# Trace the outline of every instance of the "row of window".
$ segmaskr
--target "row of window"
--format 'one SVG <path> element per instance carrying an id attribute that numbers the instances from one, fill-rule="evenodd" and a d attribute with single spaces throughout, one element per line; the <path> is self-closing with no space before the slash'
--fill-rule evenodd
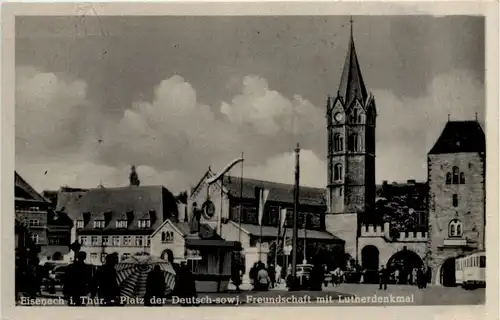
<path id="1" fill-rule="evenodd" d="M 135 237 L 129 236 L 79 236 L 79 242 L 84 246 L 138 246 L 136 247 L 149 246 L 150 244 L 150 236 L 133 236 Z"/>
<path id="2" fill-rule="evenodd" d="M 458 167 L 456 166 L 454 166 L 452 170 L 452 172 L 448 172 L 446 175 L 446 183 L 447 185 L 454 184 L 465 184 L 465 176 L 464 172 L 460 172 Z"/>
<path id="3" fill-rule="evenodd" d="M 141 228 L 151 228 L 151 220 L 149 219 L 143 219 L 138 221 L 138 227 Z M 101 229 L 105 228 L 105 220 L 94 220 L 93 224 L 93 228 L 97 229 Z M 128 228 L 128 221 L 126 220 L 117 220 L 115 224 L 116 228 Z M 84 221 L 82 220 L 78 220 L 77 223 L 77 229 L 81 229 L 84 228 Z"/>
<path id="4" fill-rule="evenodd" d="M 348 138 L 348 151 L 352 151 L 353 152 L 359 151 L 359 139 L 357 134 L 351 134 Z M 344 140 L 342 135 L 340 134 L 335 134 L 334 139 L 334 150 L 335 152 L 339 152 L 344 151 Z"/>
<path id="5" fill-rule="evenodd" d="M 70 238 L 68 237 L 49 237 L 49 245 L 69 245 L 70 243 Z"/>
<path id="6" fill-rule="evenodd" d="M 28 226 L 31 227 L 37 227 L 41 225 L 40 220 L 38 219 L 29 219 L 28 222 Z"/>
<path id="7" fill-rule="evenodd" d="M 465 268 L 474 267 L 485 268 L 486 266 L 486 256 L 472 256 L 474 257 L 469 257 L 461 259 L 457 259 L 456 262 L 456 270 L 462 270 Z"/>
<path id="8" fill-rule="evenodd" d="M 18 211 L 23 211 L 36 212 L 40 211 L 40 207 L 36 207 L 36 206 L 26 208 L 26 207 L 15 206 L 15 210 Z"/>
<path id="9" fill-rule="evenodd" d="M 107 254 L 108 253 L 90 253 L 89 259 L 91 263 L 95 263 L 101 261 L 99 262 L 104 262 L 106 258 Z M 124 253 L 118 258 L 122 261 L 130 257 L 131 255 L 131 253 Z"/>

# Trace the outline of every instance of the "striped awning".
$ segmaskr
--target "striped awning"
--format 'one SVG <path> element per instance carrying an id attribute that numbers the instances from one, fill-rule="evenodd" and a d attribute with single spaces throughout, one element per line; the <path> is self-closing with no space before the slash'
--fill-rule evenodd
<path id="1" fill-rule="evenodd" d="M 172 264 L 165 260 L 156 257 L 146 256 L 134 256 L 123 261 L 116 265 L 117 275 L 117 279 L 120 289 L 121 296 L 132 297 L 144 297 L 146 290 L 146 286 L 148 274 L 158 264 L 165 275 L 166 290 L 165 294 L 169 294 L 174 288 L 175 284 L 176 274 Z"/>

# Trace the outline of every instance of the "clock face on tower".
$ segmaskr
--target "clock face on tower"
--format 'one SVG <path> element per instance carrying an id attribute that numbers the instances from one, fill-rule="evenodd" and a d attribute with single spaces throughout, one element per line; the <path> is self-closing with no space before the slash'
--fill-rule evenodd
<path id="1" fill-rule="evenodd" d="M 343 115 L 339 112 L 337 112 L 334 116 L 335 120 L 339 122 L 342 121 L 343 117 Z"/>

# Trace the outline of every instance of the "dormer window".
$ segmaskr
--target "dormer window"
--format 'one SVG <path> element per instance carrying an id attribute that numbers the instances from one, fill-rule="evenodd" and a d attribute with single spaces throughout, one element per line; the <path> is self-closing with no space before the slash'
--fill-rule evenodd
<path id="1" fill-rule="evenodd" d="M 77 229 L 83 229 L 84 227 L 84 221 L 82 220 L 78 220 L 77 223 Z"/>
<path id="2" fill-rule="evenodd" d="M 117 220 L 116 223 L 116 228 L 127 228 L 128 224 L 127 220 Z"/>
<path id="3" fill-rule="evenodd" d="M 151 220 L 149 219 L 141 219 L 140 221 L 139 219 L 138 225 L 139 223 L 139 228 L 150 228 L 151 226 Z"/>
<path id="4" fill-rule="evenodd" d="M 101 229 L 103 229 L 105 226 L 105 221 L 103 220 L 95 220 L 94 223 L 94 228 Z"/>

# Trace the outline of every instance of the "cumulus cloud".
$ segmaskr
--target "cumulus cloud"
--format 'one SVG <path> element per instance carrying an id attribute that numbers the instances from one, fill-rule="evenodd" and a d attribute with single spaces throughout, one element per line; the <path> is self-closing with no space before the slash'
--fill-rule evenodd
<path id="1" fill-rule="evenodd" d="M 418 98 L 397 97 L 392 91 L 382 90 L 373 91 L 376 99 L 378 112 L 377 127 L 377 180 L 391 180 L 400 181 L 406 179 L 426 180 L 427 167 L 426 156 L 439 136 L 450 116 L 450 120 L 474 120 L 476 111 L 478 115 L 478 119 L 485 130 L 485 99 L 484 86 L 467 72 L 463 71 L 456 71 L 448 74 L 442 74 L 436 77 L 429 83 L 426 96 Z"/>
<path id="2" fill-rule="evenodd" d="M 294 184 L 295 176 L 295 154 L 290 152 L 267 159 L 263 164 L 255 166 L 244 167 L 244 176 L 253 178 L 290 184 Z M 320 158 L 311 150 L 304 149 L 300 151 L 300 185 L 307 186 L 325 188 L 327 181 L 327 171 L 326 160 Z"/>
<path id="3" fill-rule="evenodd" d="M 222 102 L 221 112 L 226 115 L 233 124 L 250 125 L 259 133 L 269 135 L 275 135 L 281 132 L 307 134 L 317 131 L 316 124 L 324 122 L 323 113 L 310 102 L 299 95 L 295 95 L 292 100 L 285 97 L 278 92 L 270 89 L 267 81 L 259 76 L 247 76 L 243 78 L 241 93 L 233 98 L 231 103 Z"/>
<path id="4" fill-rule="evenodd" d="M 101 184 L 106 187 L 128 186 L 129 182 L 128 178 L 130 171 L 130 166 L 109 166 L 85 161 L 74 163 L 57 161 L 55 162 L 33 163 L 23 162 L 16 164 L 16 168 L 23 177 L 39 191 L 48 189 L 55 190 L 62 186 L 68 186 L 86 188 L 94 188 Z M 160 171 L 148 166 L 138 166 L 136 170 L 142 185 L 162 185 L 174 192 L 178 192 L 186 189 L 190 177 L 185 173 L 178 171 Z"/>
<path id="5" fill-rule="evenodd" d="M 171 170 L 195 171 L 199 174 L 210 165 L 220 166 L 243 151 L 248 152 L 254 160 L 260 162 L 279 153 L 285 148 L 282 137 L 292 137 L 286 132 L 287 124 L 291 131 L 292 109 L 296 109 L 296 120 L 294 124 L 298 133 L 305 136 L 309 132 L 321 132 L 314 124 L 319 118 L 320 111 L 309 102 L 298 95 L 291 100 L 276 91 L 270 89 L 266 80 L 256 76 L 247 76 L 243 78 L 240 94 L 234 97 L 231 104 L 223 102 L 218 110 L 198 101 L 195 89 L 179 75 L 175 75 L 163 81 L 156 87 L 154 97 L 151 102 L 143 101 L 137 102 L 125 111 L 117 126 L 109 126 L 103 140 L 105 157 L 109 161 L 117 163 L 125 160 Z"/>
<path id="6" fill-rule="evenodd" d="M 282 150 L 289 148 L 283 143 L 293 128 L 303 136 L 310 132 L 321 132 L 315 122 L 320 116 L 320 112 L 308 101 L 299 96 L 288 99 L 276 91 L 270 89 L 265 79 L 255 76 L 244 77 L 239 95 L 235 96 L 231 104 L 222 103 L 219 110 L 198 101 L 196 91 L 188 81 L 176 74 L 162 81 L 156 86 L 152 101 L 138 101 L 131 104 L 119 119 L 108 118 L 87 100 L 86 83 L 80 80 L 67 80 L 61 75 L 40 72 L 31 68 L 20 68 L 17 91 L 18 125 L 16 133 L 18 145 L 22 142 L 37 149 L 18 148 L 18 166 L 38 181 L 45 181 L 46 187 L 67 184 L 85 187 L 94 186 L 100 182 L 111 185 L 127 185 L 129 164 L 136 164 L 143 171 L 141 179 L 146 184 L 163 184 L 175 189 L 184 188 L 195 183 L 210 164 L 214 167 L 221 166 L 244 150 L 247 155 L 249 165 L 257 168 L 278 165 Z M 45 170 L 51 172 L 51 179 L 44 174 Z M 292 123 L 292 109 L 296 114 Z M 280 180 L 277 171 L 273 176 Z M 46 155 L 41 158 L 39 152 Z"/>
<path id="7" fill-rule="evenodd" d="M 162 184 L 176 192 L 195 184 L 209 166 L 220 168 L 233 158 L 245 152 L 245 176 L 293 184 L 294 158 L 292 148 L 297 140 L 301 142 L 301 184 L 323 188 L 326 183 L 326 162 L 323 156 L 326 146 L 326 129 L 323 111 L 299 95 L 289 98 L 271 88 L 266 80 L 258 76 L 247 76 L 241 79 L 239 93 L 227 102 L 212 106 L 200 102 L 195 89 L 187 80 L 178 75 L 169 77 L 157 84 L 152 101 L 138 101 L 131 104 L 119 118 L 107 117 L 87 96 L 87 85 L 83 80 L 21 66 L 17 71 L 16 86 L 16 167 L 38 190 L 66 185 L 92 187 L 101 183 L 108 186 L 128 185 L 128 176 L 131 164 L 137 165 L 142 185 Z M 374 90 L 379 116 L 377 122 L 377 181 L 385 180 L 426 179 L 426 155 L 444 127 L 449 112 L 451 120 L 475 119 L 475 111 L 484 125 L 484 86 L 463 70 L 437 76 L 429 83 L 426 95 L 419 98 L 400 97 L 388 90 Z M 292 139 L 294 130 L 298 135 Z"/>

